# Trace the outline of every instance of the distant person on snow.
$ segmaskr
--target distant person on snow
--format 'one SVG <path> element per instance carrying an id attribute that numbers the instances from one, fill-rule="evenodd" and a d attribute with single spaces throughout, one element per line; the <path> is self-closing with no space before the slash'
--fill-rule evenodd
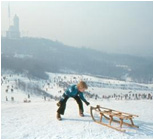
<path id="1" fill-rule="evenodd" d="M 84 113 L 82 101 L 87 105 L 91 104 L 84 98 L 83 93 L 88 87 L 86 83 L 84 81 L 80 81 L 77 85 L 73 85 L 69 86 L 62 96 L 62 97 L 58 103 L 57 104 L 58 108 L 59 107 L 57 111 L 57 119 L 60 120 L 61 120 L 61 115 L 64 115 L 64 112 L 66 107 L 66 103 L 69 98 L 70 97 L 74 98 L 76 101 L 79 107 L 79 114 L 82 118 L 84 116 L 83 111 Z"/>

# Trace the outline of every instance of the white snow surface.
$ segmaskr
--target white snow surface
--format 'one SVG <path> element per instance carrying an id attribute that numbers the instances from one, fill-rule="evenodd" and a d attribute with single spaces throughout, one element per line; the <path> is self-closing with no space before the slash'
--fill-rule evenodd
<path id="1" fill-rule="evenodd" d="M 77 104 L 73 98 L 70 98 L 67 103 L 65 113 L 62 117 L 62 121 L 58 121 L 56 118 L 56 113 L 58 108 L 56 105 L 57 101 L 53 99 L 48 100 L 44 101 L 42 97 L 31 94 L 30 103 L 24 103 L 23 99 L 27 98 L 27 92 L 23 90 L 19 89 L 14 89 L 14 92 L 8 91 L 8 93 L 5 92 L 7 86 L 15 86 L 15 79 L 21 79 L 25 82 L 29 83 L 29 80 L 23 76 L 13 75 L 15 76 L 10 77 L 8 82 L 4 82 L 1 88 L 1 138 L 4 139 L 153 139 L 153 100 L 124 100 L 104 99 L 98 99 L 96 100 L 87 98 L 91 105 L 87 107 L 83 102 L 84 108 L 85 117 L 80 117 Z M 124 112 L 135 114 L 139 116 L 133 119 L 135 125 L 139 126 L 139 128 L 134 128 L 123 125 L 123 127 L 126 131 L 125 133 L 117 131 L 111 128 L 95 123 L 90 116 L 90 106 L 94 106 L 99 105 L 108 108 L 110 108 Z M 114 80 L 104 79 L 87 76 L 80 76 L 76 75 L 80 80 L 88 78 L 92 81 L 108 83 L 108 84 L 112 83 L 114 86 L 114 88 L 108 87 L 89 87 L 89 91 L 103 95 L 106 94 L 111 94 L 115 93 L 120 94 L 132 92 L 135 93 L 152 93 L 153 84 L 148 85 L 144 84 L 132 83 Z M 54 74 L 50 74 L 52 88 L 47 90 L 49 93 L 60 96 L 63 92 L 61 93 L 57 92 L 60 90 L 63 90 L 52 82 Z M 131 89 L 120 89 L 117 84 L 120 84 L 133 85 L 138 88 L 137 85 L 144 85 L 137 90 Z M 60 75 L 67 78 L 67 80 L 74 80 L 71 75 L 56 74 L 56 77 Z M 34 80 L 33 83 L 37 83 L 42 89 L 46 88 L 41 86 L 45 83 L 42 81 L 38 81 L 40 82 Z M 15 99 L 15 101 L 10 101 L 12 95 Z M 148 90 L 143 89 L 143 87 L 149 87 Z M 6 100 L 6 96 L 8 97 L 9 101 Z M 117 126 L 117 123 L 111 124 Z"/>
<path id="2" fill-rule="evenodd" d="M 153 110 L 152 106 L 153 102 L 151 101 L 109 101 L 106 100 L 102 101 L 89 100 L 92 106 L 94 106 L 98 104 L 105 107 L 116 109 L 122 111 L 139 115 L 140 116 L 134 119 L 134 123 L 140 127 L 138 128 L 134 128 L 123 125 L 123 129 L 127 129 L 125 133 L 117 131 L 105 126 L 95 123 L 92 119 L 90 115 L 90 107 L 84 105 L 84 110 L 85 117 L 80 117 L 78 113 L 78 107 L 74 99 L 69 99 L 67 103 L 67 107 L 65 113 L 62 117 L 63 121 L 58 121 L 56 118 L 56 109 L 57 111 L 56 101 L 45 102 L 45 101 L 27 103 L 17 102 L 11 103 L 13 102 L 2 102 L 1 131 L 1 138 L 4 139 L 153 139 Z M 117 125 L 114 122 L 113 125 Z"/>

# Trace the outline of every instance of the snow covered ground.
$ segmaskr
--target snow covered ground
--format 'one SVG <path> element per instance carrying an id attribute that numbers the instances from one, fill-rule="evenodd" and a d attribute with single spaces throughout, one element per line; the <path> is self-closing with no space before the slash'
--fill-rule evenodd
<path id="1" fill-rule="evenodd" d="M 80 117 L 78 114 L 78 108 L 76 103 L 73 99 L 69 99 L 67 103 L 67 108 L 64 116 L 62 121 L 58 121 L 56 118 L 56 109 L 57 111 L 56 101 L 53 100 L 49 102 L 47 101 L 32 101 L 31 103 L 13 102 L 2 102 L 2 109 L 1 114 L 2 112 L 1 125 L 1 138 L 4 139 L 153 139 L 153 101 L 145 100 L 147 101 L 118 101 L 114 100 L 110 101 L 105 100 L 101 101 L 90 100 L 91 105 L 94 106 L 98 104 L 105 107 L 116 109 L 122 111 L 139 115 L 140 116 L 134 119 L 134 123 L 140 127 L 138 128 L 133 128 L 123 125 L 123 128 L 127 130 L 125 133 L 114 130 L 105 126 L 100 125 L 94 122 L 93 121 L 90 115 L 90 107 L 85 105 L 84 104 L 85 113 L 85 117 Z M 117 125 L 114 122 L 113 125 Z"/>
<path id="2" fill-rule="evenodd" d="M 42 95 L 39 96 L 33 93 L 30 98 L 31 102 L 29 103 L 24 103 L 23 100 L 28 96 L 29 92 L 27 88 L 28 84 L 36 86 L 42 90 L 47 92 L 52 95 L 59 96 L 63 93 L 63 88 L 55 83 L 63 82 L 68 81 L 66 82 L 72 81 L 69 83 L 75 83 L 80 80 L 86 80 L 90 85 L 88 89 L 90 93 L 96 93 L 101 96 L 104 95 L 123 94 L 143 94 L 148 95 L 149 93 L 153 95 L 153 84 L 143 84 L 113 80 L 98 78 L 90 76 L 71 75 L 61 74 L 50 74 L 50 77 L 48 81 L 42 81 L 32 80 L 20 75 L 3 75 L 3 83 L 1 87 L 1 138 L 4 139 L 153 139 L 153 100 L 145 99 L 120 100 L 116 100 L 112 98 L 107 99 L 99 98 L 96 100 L 93 98 L 87 98 L 91 106 L 95 106 L 98 105 L 117 110 L 134 114 L 138 115 L 140 116 L 134 119 L 134 123 L 140 127 L 138 128 L 133 128 L 123 125 L 123 129 L 127 129 L 125 133 L 120 132 L 104 126 L 98 124 L 93 121 L 90 115 L 90 106 L 86 106 L 84 103 L 84 110 L 85 117 L 80 117 L 78 113 L 78 107 L 75 101 L 71 97 L 67 103 L 67 107 L 62 121 L 58 121 L 56 118 L 57 102 L 53 99 L 48 100 L 49 98 L 45 101 Z M 18 78 L 25 82 L 27 86 L 22 89 L 18 87 L 16 83 Z M 14 91 L 12 92 L 10 91 L 13 86 Z M 11 101 L 11 97 L 14 97 L 14 101 Z M 9 99 L 6 102 L 6 96 Z M 118 124 L 114 123 L 112 124 L 116 126 Z M 6 93 L 6 88 L 8 90 Z M 4 81 L 4 77 L 6 78 Z"/>

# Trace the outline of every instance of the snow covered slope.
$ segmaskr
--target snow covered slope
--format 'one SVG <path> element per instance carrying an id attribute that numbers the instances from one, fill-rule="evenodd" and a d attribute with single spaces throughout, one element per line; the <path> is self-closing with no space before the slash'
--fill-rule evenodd
<path id="1" fill-rule="evenodd" d="M 25 77 L 27 76 L 21 75 L 12 75 L 8 74 L 2 75 L 2 96 L 1 100 L 4 101 L 6 100 L 6 95 L 9 99 L 13 96 L 16 101 L 23 100 L 23 97 L 27 99 L 28 94 L 30 94 L 32 98 L 33 96 L 36 98 L 40 97 L 44 98 L 44 96 L 48 97 L 53 96 L 52 98 L 56 98 L 60 97 L 66 88 L 71 84 L 75 84 L 79 82 L 80 80 L 84 80 L 88 84 L 88 88 L 87 92 L 91 95 L 98 95 L 100 99 L 101 98 L 105 98 L 124 99 L 134 99 L 139 100 L 137 99 L 151 98 L 152 95 L 153 97 L 153 85 L 151 84 L 143 84 L 131 82 L 122 81 L 116 80 L 106 79 L 90 76 L 84 75 L 66 74 L 62 74 L 48 73 L 49 75 L 49 79 L 47 80 L 36 80 Z M 20 99 L 17 95 L 21 96 L 22 93 L 23 95 L 21 98 Z M 10 90 L 13 89 L 13 92 Z"/>
<path id="2" fill-rule="evenodd" d="M 106 79 L 83 75 L 61 74 L 57 74 L 49 73 L 50 78 L 47 80 L 38 80 L 30 79 L 22 75 L 12 75 L 8 74 L 2 75 L 1 92 L 1 138 L 4 139 L 77 139 L 99 139 L 142 139 L 144 138 L 149 139 L 153 139 L 153 101 L 151 97 L 153 96 L 153 85 L 145 84 Z M 61 96 L 63 92 L 68 85 L 74 83 L 76 83 L 80 80 L 85 80 L 89 85 L 88 91 L 90 94 L 97 94 L 100 98 L 91 97 L 86 95 L 87 100 L 89 101 L 91 106 L 99 105 L 121 111 L 135 114 L 140 116 L 134 119 L 134 123 L 140 127 L 138 128 L 131 128 L 123 125 L 123 128 L 126 129 L 126 133 L 119 132 L 110 128 L 94 123 L 90 115 L 90 106 L 86 106 L 84 103 L 84 110 L 85 117 L 80 117 L 78 113 L 78 107 L 75 101 L 71 97 L 68 101 L 66 111 L 62 121 L 58 121 L 56 118 L 57 103 L 56 99 Z M 23 101 L 25 98 L 30 100 L 30 103 L 24 103 Z M 124 98 L 127 93 L 129 98 Z M 11 97 L 13 97 L 15 101 L 11 101 Z M 111 97 L 110 95 L 115 95 L 115 97 Z M 143 97 L 138 95 L 145 95 Z M 7 96 L 8 101 L 5 100 Z M 148 94 L 150 94 L 150 99 L 148 95 Z M 29 94 L 30 98 L 27 98 Z M 52 95 L 52 98 L 49 96 Z"/>
<path id="3" fill-rule="evenodd" d="M 152 106 L 153 102 L 148 100 L 144 101 L 133 101 L 135 100 L 127 101 L 106 101 L 108 100 L 101 101 L 89 100 L 92 106 L 94 106 L 98 104 L 107 107 L 130 113 L 133 113 L 139 115 L 139 117 L 134 119 L 134 123 L 140 127 L 138 128 L 131 128 L 127 126 L 123 125 L 123 128 L 126 129 L 126 134 L 101 125 L 97 124 L 91 119 L 89 111 L 89 106 L 84 105 L 85 113 L 85 117 L 80 117 L 78 114 L 78 108 L 76 103 L 73 99 L 69 99 L 67 104 L 67 108 L 64 116 L 62 121 L 56 120 L 56 113 L 57 107 L 55 101 L 45 102 L 44 101 L 27 103 L 23 103 L 13 102 L 15 103 L 7 102 L 2 102 L 1 134 L 2 139 L 80 139 L 86 139 L 84 138 L 91 139 L 127 139 L 139 139 L 148 138 L 153 139 L 153 110 Z"/>

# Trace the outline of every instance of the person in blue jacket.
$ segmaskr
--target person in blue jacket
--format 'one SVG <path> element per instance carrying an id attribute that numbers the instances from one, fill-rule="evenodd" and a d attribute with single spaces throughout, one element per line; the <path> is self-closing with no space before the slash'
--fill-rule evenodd
<path id="1" fill-rule="evenodd" d="M 58 108 L 59 107 L 57 111 L 57 119 L 59 120 L 63 119 L 61 117 L 61 115 L 64 115 L 65 107 L 66 109 L 66 104 L 67 100 L 71 97 L 75 99 L 78 105 L 79 109 L 79 115 L 83 117 L 84 116 L 83 111 L 84 113 L 82 101 L 87 105 L 91 104 L 84 98 L 83 93 L 88 87 L 86 83 L 84 81 L 80 81 L 77 85 L 73 85 L 69 86 L 62 96 L 62 97 L 58 103 L 57 104 Z"/>

